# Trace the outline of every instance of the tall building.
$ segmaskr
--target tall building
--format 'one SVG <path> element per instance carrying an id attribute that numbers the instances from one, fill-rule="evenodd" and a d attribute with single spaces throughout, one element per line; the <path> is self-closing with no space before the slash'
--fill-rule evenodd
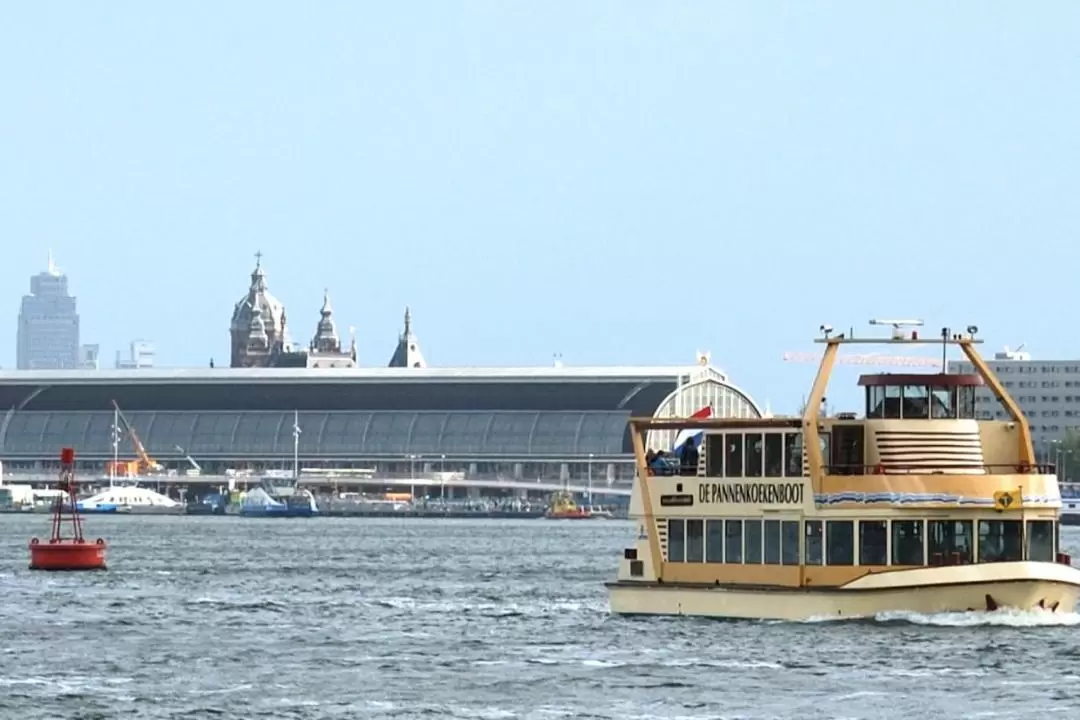
<path id="1" fill-rule="evenodd" d="M 123 358 L 119 350 L 116 354 L 115 368 L 120 369 L 133 369 L 150 368 L 154 367 L 155 353 L 155 348 L 153 343 L 143 340 L 135 340 L 130 343 L 128 358 Z"/>
<path id="2" fill-rule="evenodd" d="M 68 293 L 68 278 L 56 268 L 50 253 L 47 271 L 30 277 L 30 294 L 23 297 L 18 321 L 17 342 L 17 368 L 22 369 L 76 369 L 80 360 L 79 327 L 79 316 L 76 310 L 76 299 Z"/>
<path id="3" fill-rule="evenodd" d="M 1033 360 L 1028 352 L 1006 349 L 985 360 L 992 371 L 998 376 L 1006 390 L 1013 398 L 1028 419 L 1033 441 L 1040 453 L 1050 451 L 1054 442 L 1062 439 L 1066 432 L 1080 432 L 1080 360 Z M 983 419 L 1006 419 L 1006 413 L 987 386 L 981 386 L 976 393 L 976 415 Z M 974 373 L 972 363 L 965 361 L 949 361 L 949 373 Z"/>

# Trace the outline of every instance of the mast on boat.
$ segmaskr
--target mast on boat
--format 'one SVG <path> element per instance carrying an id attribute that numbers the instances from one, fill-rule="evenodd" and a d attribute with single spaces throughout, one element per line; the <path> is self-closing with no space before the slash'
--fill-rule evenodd
<path id="1" fill-rule="evenodd" d="M 298 488 L 299 476 L 299 463 L 298 459 L 299 439 L 301 432 L 298 416 L 298 411 L 294 410 L 294 421 L 292 429 L 294 441 L 293 456 L 293 473 L 294 483 Z"/>
<path id="2" fill-rule="evenodd" d="M 116 469 L 118 462 L 120 436 L 119 415 L 119 408 L 114 403 L 114 417 L 111 430 L 113 455 L 109 473 L 109 489 L 113 488 L 115 483 Z"/>

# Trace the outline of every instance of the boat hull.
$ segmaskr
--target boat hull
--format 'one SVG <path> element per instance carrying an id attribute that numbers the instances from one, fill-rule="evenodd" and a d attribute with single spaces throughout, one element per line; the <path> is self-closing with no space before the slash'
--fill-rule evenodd
<path id="1" fill-rule="evenodd" d="M 934 613 L 980 611 L 1008 608 L 1027 610 L 1040 607 L 1060 613 L 1074 613 L 1080 599 L 1080 570 L 1055 563 L 1017 562 L 910 570 L 864 576 L 839 588 L 793 588 L 771 587 L 744 588 L 724 586 L 652 583 L 624 580 L 608 584 L 612 613 L 627 615 L 681 615 L 739 619 L 801 620 L 865 618 L 892 612 Z"/>
<path id="2" fill-rule="evenodd" d="M 545 519 L 558 520 L 586 520 L 593 519 L 592 515 L 584 511 L 578 512 L 549 512 L 544 515 Z"/>
<path id="3" fill-rule="evenodd" d="M 293 507 L 285 506 L 283 507 L 251 506 L 240 507 L 239 514 L 244 517 L 278 517 L 282 518 L 307 517 L 315 517 L 319 515 L 318 511 L 304 507 Z"/>

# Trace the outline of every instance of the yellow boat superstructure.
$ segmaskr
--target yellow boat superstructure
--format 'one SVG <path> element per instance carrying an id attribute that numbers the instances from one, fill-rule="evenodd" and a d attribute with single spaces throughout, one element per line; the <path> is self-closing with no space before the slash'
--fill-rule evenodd
<path id="1" fill-rule="evenodd" d="M 864 617 L 890 611 L 937 612 L 1012 608 L 1073 612 L 1080 594 L 1080 572 L 1058 548 L 1060 497 L 1053 467 L 1037 465 L 1029 429 L 1021 411 L 976 351 L 975 327 L 960 335 L 943 328 L 941 339 L 927 340 L 896 325 L 892 338 L 823 337 L 824 353 L 803 417 L 746 419 L 633 419 L 629 422 L 638 467 L 629 513 L 636 522 L 637 542 L 624 551 L 616 580 L 608 584 L 613 613 L 788 619 Z M 867 343 L 958 345 L 974 367 L 975 374 L 886 374 L 862 376 L 866 405 L 864 415 L 825 416 L 821 410 L 834 362 L 842 344 Z M 651 439 L 683 429 L 701 429 L 699 451 L 674 470 L 647 466 Z M 994 392 L 1010 419 L 999 421 L 977 419 L 975 389 L 984 384 Z"/>

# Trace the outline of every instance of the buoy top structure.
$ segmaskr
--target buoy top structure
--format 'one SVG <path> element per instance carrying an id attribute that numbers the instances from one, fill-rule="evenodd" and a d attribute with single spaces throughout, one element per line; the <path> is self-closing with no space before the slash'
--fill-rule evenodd
<path id="1" fill-rule="evenodd" d="M 82 522 L 78 512 L 77 499 L 77 486 L 74 469 L 75 463 L 75 451 L 71 448 L 63 448 L 61 452 L 61 466 L 58 487 L 62 494 L 57 496 L 53 510 L 51 536 L 46 542 L 34 536 L 30 543 L 30 570 L 76 571 L 106 569 L 105 557 L 106 543 L 101 537 L 93 541 L 86 541 L 83 535 Z M 64 537 L 65 519 L 70 522 L 72 537 Z M 68 510 L 65 518 L 65 504 Z"/>

